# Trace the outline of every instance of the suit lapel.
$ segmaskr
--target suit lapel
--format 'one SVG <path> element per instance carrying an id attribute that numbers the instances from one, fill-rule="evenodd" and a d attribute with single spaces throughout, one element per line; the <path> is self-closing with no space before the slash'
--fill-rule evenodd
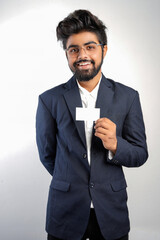
<path id="1" fill-rule="evenodd" d="M 103 76 L 105 75 L 102 75 L 102 79 L 100 84 L 96 103 L 96 108 L 100 108 L 100 118 L 105 118 L 103 117 L 109 118 L 109 115 L 113 100 L 114 91 L 112 90 L 110 82 Z"/>
<path id="2" fill-rule="evenodd" d="M 96 104 L 96 108 L 100 108 L 100 118 L 109 118 L 110 120 L 110 116 L 113 102 L 114 91 L 112 90 L 112 86 L 110 82 L 102 75 L 102 79 L 99 87 Z M 95 150 L 96 148 L 100 155 L 104 153 L 104 147 L 103 147 L 101 139 L 97 137 L 94 135 L 95 131 L 93 127 L 92 137 L 91 150 L 91 162 L 93 167 L 93 164 L 97 164 L 97 161 L 95 161 L 95 156 L 93 156 Z"/>
<path id="3" fill-rule="evenodd" d="M 67 83 L 65 87 L 69 90 L 64 93 L 64 97 L 68 106 L 70 112 L 77 128 L 79 135 L 85 147 L 86 147 L 86 141 L 85 134 L 84 121 L 76 121 L 76 107 L 82 107 L 82 104 L 80 95 L 79 91 L 75 77 L 72 77 Z"/>
<path id="4" fill-rule="evenodd" d="M 65 88 L 68 90 L 64 93 L 64 97 L 67 105 L 74 121 L 80 137 L 85 147 L 86 147 L 86 141 L 85 132 L 84 121 L 76 121 L 76 107 L 82 107 L 82 104 L 80 95 L 76 80 L 74 76 L 66 83 Z M 96 104 L 96 108 L 100 108 L 100 116 L 101 118 L 105 117 L 109 118 L 109 114 L 112 104 L 114 91 L 112 90 L 110 82 L 102 75 L 102 79 L 99 87 Z"/>

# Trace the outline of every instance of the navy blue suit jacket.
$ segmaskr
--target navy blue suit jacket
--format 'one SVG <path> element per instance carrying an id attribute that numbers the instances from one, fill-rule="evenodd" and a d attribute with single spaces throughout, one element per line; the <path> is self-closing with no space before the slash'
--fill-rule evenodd
<path id="1" fill-rule="evenodd" d="M 46 231 L 51 235 L 68 240 L 80 240 L 85 232 L 88 222 L 90 210 L 91 199 L 92 199 L 100 229 L 105 239 L 108 240 L 115 239 L 127 234 L 130 228 L 129 223 L 127 204 L 126 182 L 123 171 L 122 166 L 129 167 L 138 167 L 145 163 L 148 157 L 143 119 L 138 92 L 130 88 L 106 78 L 103 75 L 100 85 L 97 98 L 96 107 L 100 109 L 100 118 L 106 117 L 113 121 L 116 125 L 118 144 L 116 153 L 111 161 L 108 157 L 108 150 L 104 148 L 100 139 L 94 136 L 94 129 L 92 138 L 91 151 L 91 166 L 88 162 L 85 136 L 84 121 L 75 121 L 75 109 L 82 106 L 79 90 L 74 75 L 68 82 L 47 91 L 40 95 L 36 119 L 36 132 L 38 149 L 41 161 L 50 174 L 53 176 L 50 187 L 47 210 Z"/>

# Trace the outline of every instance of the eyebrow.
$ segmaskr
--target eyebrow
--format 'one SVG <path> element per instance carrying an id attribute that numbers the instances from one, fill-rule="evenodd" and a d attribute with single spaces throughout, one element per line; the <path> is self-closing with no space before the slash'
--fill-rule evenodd
<path id="1" fill-rule="evenodd" d="M 83 44 L 83 46 L 85 46 L 92 43 L 97 44 L 99 44 L 94 41 L 90 41 L 88 42 Z M 79 47 L 79 45 L 75 45 L 73 44 L 69 46 L 66 50 L 67 50 L 73 47 Z"/>

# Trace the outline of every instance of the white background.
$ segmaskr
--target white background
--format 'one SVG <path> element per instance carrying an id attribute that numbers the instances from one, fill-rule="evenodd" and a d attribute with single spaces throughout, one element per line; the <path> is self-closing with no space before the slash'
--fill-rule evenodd
<path id="1" fill-rule="evenodd" d="M 35 117 L 39 94 L 50 88 L 67 81 L 72 75 L 69 69 L 62 47 L 57 42 L 55 29 L 59 21 L 76 9 L 89 9 L 102 20 L 108 27 L 108 52 L 103 65 L 103 73 L 108 77 L 139 90 L 146 128 L 149 156 L 148 162 L 140 168 L 124 169 L 128 183 L 128 191 L 129 199 L 128 204 L 130 211 L 131 227 L 130 240 L 160 240 L 160 150 L 159 141 L 160 133 L 159 129 L 160 109 L 159 97 L 160 85 L 159 73 L 160 53 L 160 13 L 160 0 L 100 0 L 96 1 L 90 0 L 64 0 L 47 1 L 39 0 L 0 0 L 0 80 L 1 84 L 0 93 L 0 191 L 0 240 L 46 240 L 45 225 L 45 216 L 49 184 L 51 178 L 40 162 L 35 141 Z"/>

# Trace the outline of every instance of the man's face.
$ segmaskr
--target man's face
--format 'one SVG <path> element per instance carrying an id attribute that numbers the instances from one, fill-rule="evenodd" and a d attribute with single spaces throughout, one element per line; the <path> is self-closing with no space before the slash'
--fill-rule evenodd
<path id="1" fill-rule="evenodd" d="M 71 70 L 79 81 L 88 81 L 94 78 L 101 70 L 101 66 L 103 62 L 103 59 L 105 55 L 107 50 L 107 46 L 104 46 L 102 51 L 102 46 L 96 44 L 99 44 L 98 38 L 97 38 L 96 34 L 95 34 L 91 32 L 79 32 L 81 33 L 71 35 L 68 39 L 66 46 L 67 51 L 66 52 L 67 57 L 69 66 Z"/>

